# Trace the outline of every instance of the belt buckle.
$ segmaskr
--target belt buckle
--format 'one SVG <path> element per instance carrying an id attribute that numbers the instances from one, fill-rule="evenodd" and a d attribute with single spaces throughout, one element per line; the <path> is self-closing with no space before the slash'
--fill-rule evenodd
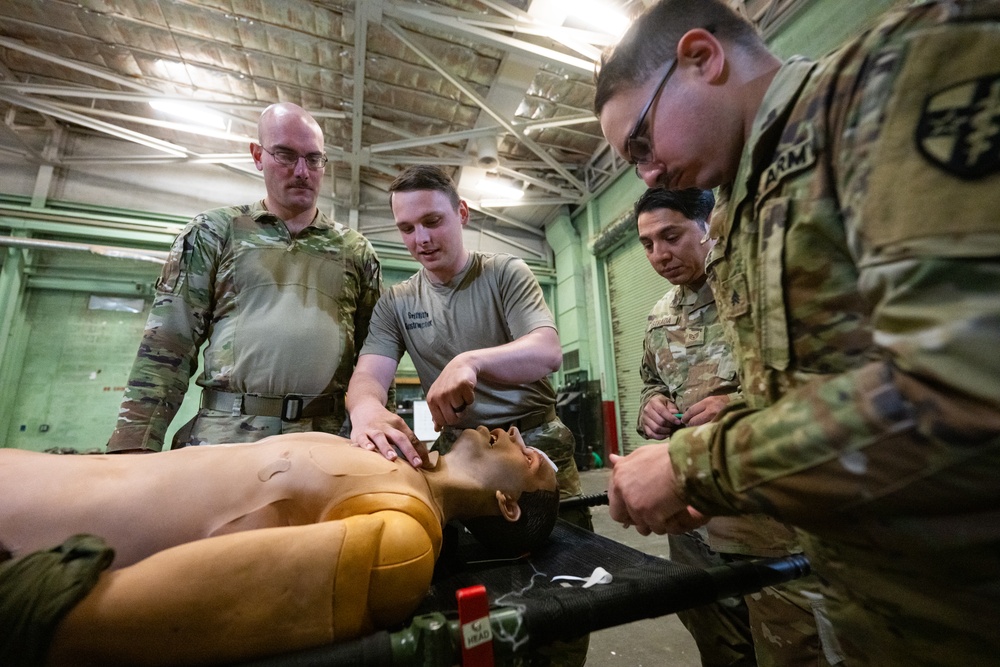
<path id="1" fill-rule="evenodd" d="M 292 394 L 288 394 L 282 398 L 281 417 L 282 421 L 290 422 L 300 420 L 304 402 L 301 396 Z"/>

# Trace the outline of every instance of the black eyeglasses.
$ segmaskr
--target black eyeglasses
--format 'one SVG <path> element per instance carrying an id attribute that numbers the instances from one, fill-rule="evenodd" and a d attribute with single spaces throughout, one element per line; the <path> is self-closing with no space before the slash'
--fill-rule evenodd
<path id="1" fill-rule="evenodd" d="M 678 60 L 674 58 L 643 110 L 633 130 L 626 141 L 626 150 L 629 163 L 636 166 L 646 164 L 652 161 L 653 147 L 647 132 L 640 134 L 644 128 L 646 119 L 655 101 L 660 94 L 665 84 L 675 69 Z"/>
<path id="2" fill-rule="evenodd" d="M 309 170 L 319 170 L 324 168 L 329 159 L 323 154 L 319 153 L 312 153 L 305 155 L 300 155 L 296 152 L 280 148 L 273 151 L 267 149 L 261 146 L 263 150 L 271 155 L 278 164 L 287 167 L 292 167 L 296 166 L 300 157 L 304 159 Z"/>

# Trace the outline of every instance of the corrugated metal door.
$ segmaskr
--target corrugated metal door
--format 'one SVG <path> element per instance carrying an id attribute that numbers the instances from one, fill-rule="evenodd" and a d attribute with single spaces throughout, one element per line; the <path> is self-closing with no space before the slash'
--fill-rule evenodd
<path id="1" fill-rule="evenodd" d="M 640 374 L 643 340 L 648 315 L 654 305 L 671 286 L 652 269 L 637 238 L 633 238 L 612 251 L 606 258 L 614 354 L 619 405 L 619 420 L 622 435 L 621 450 L 627 453 L 648 442 L 635 431 L 642 386 Z"/>

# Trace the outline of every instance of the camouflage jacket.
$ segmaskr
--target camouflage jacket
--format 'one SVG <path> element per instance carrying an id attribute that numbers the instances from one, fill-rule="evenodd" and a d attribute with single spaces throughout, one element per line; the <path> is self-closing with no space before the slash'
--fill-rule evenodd
<path id="1" fill-rule="evenodd" d="M 901 11 L 818 63 L 794 59 L 780 69 L 759 109 L 735 181 L 728 190 L 727 215 L 713 221 L 712 236 L 720 239 L 708 258 L 709 277 L 740 368 L 748 409 L 726 413 L 719 423 L 681 431 L 672 439 L 672 461 L 689 503 L 711 514 L 761 510 L 808 530 L 805 546 L 820 573 L 852 599 L 853 609 L 876 609 L 877 620 L 848 614 L 836 621 L 861 642 L 884 629 L 886 617 L 907 618 L 918 607 L 940 632 L 907 635 L 918 664 L 981 664 L 965 642 L 970 631 L 997 650 L 995 630 L 1000 597 L 1000 313 L 1000 3 L 940 1 Z M 906 636 L 906 619 L 880 635 Z M 898 658 L 875 656 L 875 664 L 903 664 Z"/>
<path id="2" fill-rule="evenodd" d="M 640 435 L 647 437 L 642 427 L 641 413 L 653 395 L 663 395 L 672 401 L 682 412 L 705 397 L 715 395 L 731 395 L 731 402 L 736 402 L 740 397 L 735 363 L 718 317 L 710 285 L 706 282 L 697 292 L 685 286 L 675 286 L 655 305 L 648 317 L 640 373 L 644 386 L 641 397 L 637 430 Z"/>
<path id="3" fill-rule="evenodd" d="M 706 283 L 696 292 L 685 286 L 675 286 L 655 305 L 649 316 L 644 342 L 643 360 L 640 372 L 644 384 L 640 406 L 637 430 L 642 437 L 647 437 L 642 427 L 641 414 L 647 402 L 655 395 L 667 396 L 682 412 L 707 396 L 729 394 L 731 407 L 742 401 L 735 361 L 725 337 L 710 285 Z M 777 556 L 799 551 L 794 532 L 791 528 L 766 516 L 758 514 L 736 517 L 716 516 L 706 525 L 709 545 L 718 552 L 746 554 L 760 556 Z"/>
<path id="4" fill-rule="evenodd" d="M 218 390 L 271 396 L 344 393 L 381 290 L 381 269 L 373 248 L 362 235 L 330 220 L 322 213 L 294 239 L 282 222 L 258 203 L 217 209 L 197 215 L 176 239 L 157 285 L 154 301 L 127 385 L 115 430 L 108 445 L 108 451 L 133 448 L 162 449 L 166 429 L 179 407 L 197 364 L 198 350 L 207 342 L 197 384 Z"/>

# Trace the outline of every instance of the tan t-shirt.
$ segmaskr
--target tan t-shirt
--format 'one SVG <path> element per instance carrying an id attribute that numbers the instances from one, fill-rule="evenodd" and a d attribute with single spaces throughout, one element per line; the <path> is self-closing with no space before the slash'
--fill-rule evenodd
<path id="1" fill-rule="evenodd" d="M 465 268 L 446 285 L 435 284 L 421 270 L 409 279 L 386 290 L 375 307 L 367 338 L 361 352 L 398 359 L 407 351 L 414 362 L 425 394 L 451 359 L 463 352 L 506 344 L 541 327 L 555 327 L 554 318 L 545 303 L 540 286 L 524 261 L 511 255 L 473 252 Z M 476 388 L 475 401 L 463 414 L 456 428 L 502 424 L 546 410 L 554 405 L 555 394 L 549 380 L 543 378 L 535 382 L 516 386 L 500 385 L 481 378 Z"/>

